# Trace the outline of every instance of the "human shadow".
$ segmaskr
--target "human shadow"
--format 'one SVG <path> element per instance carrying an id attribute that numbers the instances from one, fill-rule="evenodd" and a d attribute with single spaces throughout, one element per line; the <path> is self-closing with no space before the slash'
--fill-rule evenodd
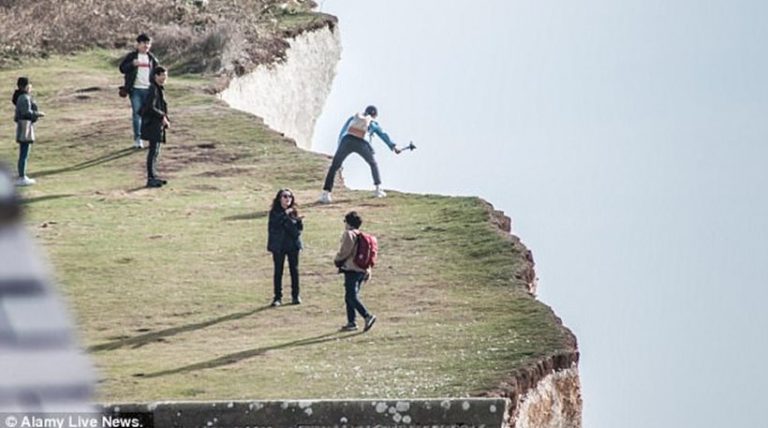
<path id="1" fill-rule="evenodd" d="M 149 188 L 145 185 L 140 185 L 142 186 L 139 186 L 126 190 L 127 193 L 134 193 L 143 190 L 148 189 L 152 189 L 150 188 Z"/>
<path id="2" fill-rule="evenodd" d="M 133 148 L 127 148 L 118 150 L 74 165 L 62 168 L 47 170 L 34 174 L 34 177 L 40 177 L 58 174 L 65 172 L 82 170 L 119 159 L 133 154 L 139 152 L 139 151 Z"/>
<path id="3" fill-rule="evenodd" d="M 240 361 L 262 355 L 269 351 L 307 346 L 318 344 L 334 340 L 345 340 L 364 333 L 358 332 L 350 334 L 344 334 L 338 330 L 333 332 L 272 346 L 261 347 L 230 354 L 206 361 L 176 368 L 145 374 L 134 374 L 133 377 L 141 377 L 152 378 L 207 369 L 214 368 L 236 363 Z"/>
<path id="4" fill-rule="evenodd" d="M 268 217 L 269 213 L 268 209 L 263 211 L 260 211 L 249 213 L 225 217 L 223 220 L 227 221 L 246 220 L 250 220 Z"/>
<path id="5" fill-rule="evenodd" d="M 337 205 L 350 203 L 352 200 L 348 198 L 339 198 L 341 199 L 334 198 L 331 203 L 326 203 L 318 201 L 314 201 L 306 203 L 303 203 L 299 206 L 302 208 L 307 208 L 320 207 L 318 208 L 331 207 Z"/>
<path id="6" fill-rule="evenodd" d="M 175 327 L 131 337 L 115 340 L 92 346 L 88 348 L 88 352 L 95 352 L 113 350 L 129 346 L 135 349 L 163 338 L 183 333 L 202 329 L 220 323 L 241 319 L 265 310 L 271 307 L 268 305 L 248 311 L 239 312 L 206 321 Z"/>
<path id="7" fill-rule="evenodd" d="M 75 196 L 72 194 L 59 194 L 55 195 L 47 195 L 38 197 L 21 199 L 20 203 L 23 205 L 29 205 L 38 202 L 57 199 L 70 197 Z"/>
<path id="8" fill-rule="evenodd" d="M 249 213 L 241 214 L 225 217 L 222 219 L 225 221 L 252 220 L 263 218 L 267 217 L 269 214 L 269 210 L 263 210 Z M 331 205 L 317 201 L 305 203 L 298 205 L 299 210 L 306 208 L 321 207 L 325 207 Z M 339 204 L 342 203 L 347 203 L 351 201 L 348 199 L 342 199 L 336 200 L 333 202 Z"/>

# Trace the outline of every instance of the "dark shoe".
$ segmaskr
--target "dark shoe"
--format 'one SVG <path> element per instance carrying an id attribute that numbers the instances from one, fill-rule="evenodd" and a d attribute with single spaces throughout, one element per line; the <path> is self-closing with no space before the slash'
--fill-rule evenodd
<path id="1" fill-rule="evenodd" d="M 292 303 L 293 305 L 297 305 L 301 304 L 301 300 L 300 297 L 297 297 L 292 299 Z"/>
<path id="2" fill-rule="evenodd" d="M 275 299 L 271 304 L 272 307 L 278 307 L 282 305 L 282 304 L 281 300 L 277 299 Z"/>
<path id="3" fill-rule="evenodd" d="M 365 321 L 364 332 L 366 332 L 372 328 L 376 320 L 377 319 L 375 315 L 371 314 L 369 316 L 365 318 Z"/>
<path id="4" fill-rule="evenodd" d="M 164 184 L 161 180 L 155 179 L 148 179 L 146 186 L 146 187 L 153 188 L 157 188 L 162 187 L 163 183 Z"/>
<path id="5" fill-rule="evenodd" d="M 359 328 L 355 325 L 357 324 L 347 324 L 343 326 L 342 326 L 340 330 L 340 331 L 347 332 L 351 331 L 355 331 Z"/>
<path id="6" fill-rule="evenodd" d="M 167 180 L 163 179 L 157 179 L 155 180 L 159 182 L 163 185 L 165 185 L 169 182 Z"/>

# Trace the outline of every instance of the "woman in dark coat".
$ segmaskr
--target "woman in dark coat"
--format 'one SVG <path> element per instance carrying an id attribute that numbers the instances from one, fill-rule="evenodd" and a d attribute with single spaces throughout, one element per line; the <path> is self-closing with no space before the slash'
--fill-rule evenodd
<path id="1" fill-rule="evenodd" d="M 291 286 L 292 304 L 300 304 L 299 274 L 298 270 L 299 262 L 299 253 L 303 245 L 300 237 L 303 229 L 302 219 L 298 214 L 293 193 L 290 189 L 285 188 L 278 191 L 273 201 L 269 215 L 268 230 L 268 241 L 267 250 L 272 253 L 274 264 L 274 295 L 272 306 L 276 307 L 282 305 L 282 279 L 285 260 L 287 256 L 291 280 Z"/>

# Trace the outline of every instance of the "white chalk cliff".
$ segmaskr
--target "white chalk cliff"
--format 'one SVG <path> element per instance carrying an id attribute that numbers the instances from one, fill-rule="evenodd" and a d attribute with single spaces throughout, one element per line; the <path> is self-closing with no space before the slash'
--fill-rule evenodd
<path id="1" fill-rule="evenodd" d="M 259 66 L 252 72 L 243 76 L 233 78 L 226 89 L 218 96 L 232 107 L 262 117 L 268 126 L 283 133 L 286 137 L 294 139 L 299 147 L 309 150 L 316 121 L 320 115 L 331 88 L 337 65 L 341 55 L 341 45 L 338 29 L 328 26 L 317 30 L 305 32 L 289 40 L 290 45 L 283 63 Z"/>

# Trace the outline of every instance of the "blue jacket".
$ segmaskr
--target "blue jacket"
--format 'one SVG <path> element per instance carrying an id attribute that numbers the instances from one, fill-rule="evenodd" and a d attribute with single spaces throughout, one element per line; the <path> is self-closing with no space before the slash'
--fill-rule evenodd
<path id="1" fill-rule="evenodd" d="M 388 135 L 374 119 L 370 124 L 368 130 L 368 134 L 372 136 L 375 134 L 389 147 L 389 149 L 394 151 L 396 144 L 392 141 Z M 340 143 L 342 138 L 347 135 L 349 126 L 354 117 L 354 115 L 347 120 L 342 128 L 339 136 L 338 141 Z"/>

